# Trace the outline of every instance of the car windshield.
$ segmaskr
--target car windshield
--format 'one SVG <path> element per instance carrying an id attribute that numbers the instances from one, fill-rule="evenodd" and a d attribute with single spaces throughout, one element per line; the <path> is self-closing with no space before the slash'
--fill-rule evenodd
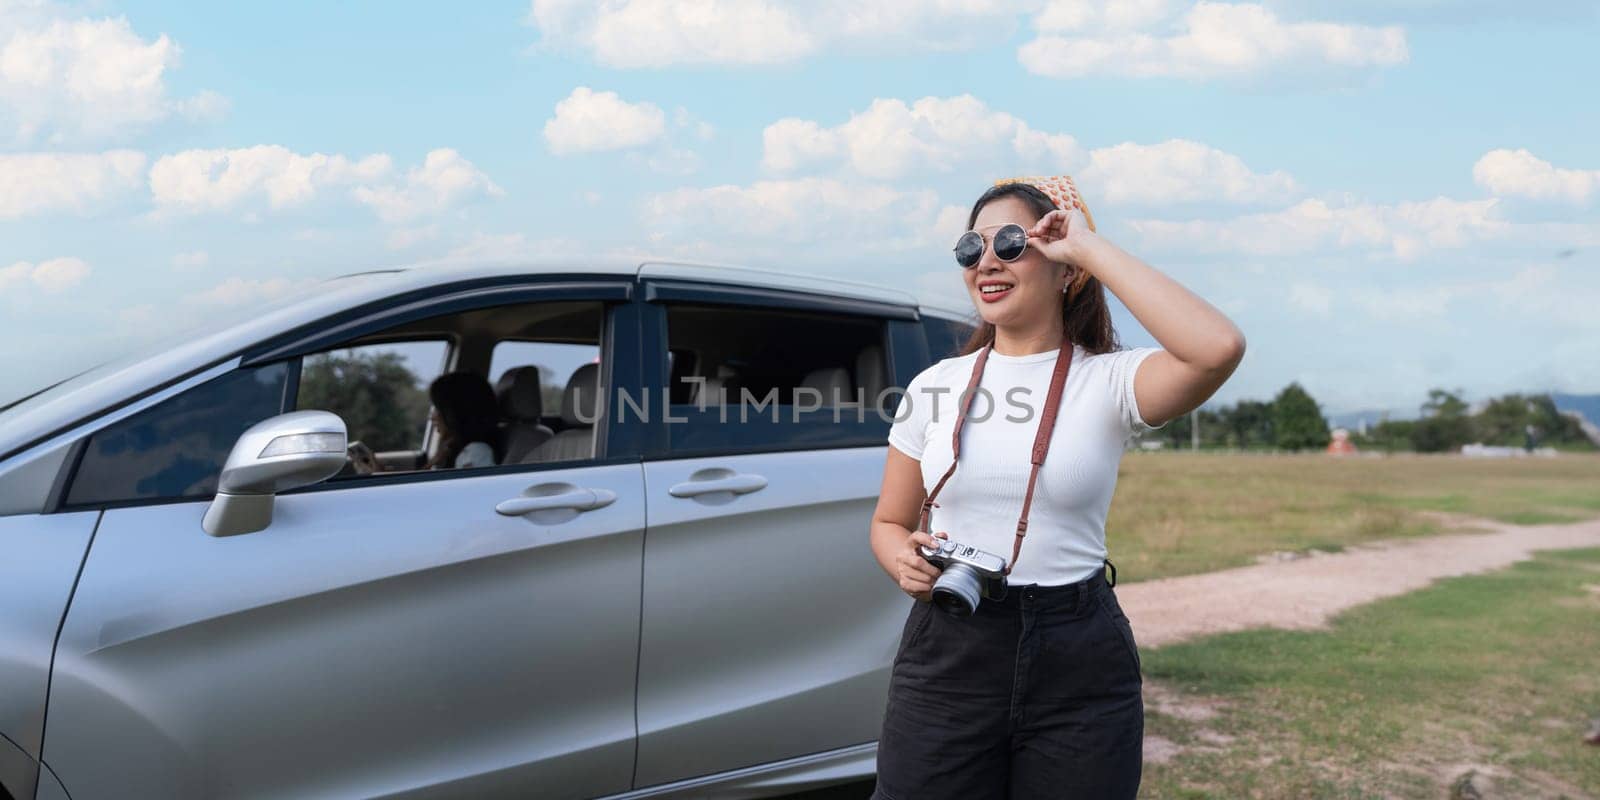
<path id="1" fill-rule="evenodd" d="M 300 302 L 317 293 L 327 291 L 329 283 L 362 279 L 391 270 L 384 270 L 343 276 L 315 283 L 300 291 L 288 294 L 267 304 L 206 317 L 143 346 L 129 354 L 107 360 L 87 370 L 35 387 L 13 385 L 13 397 L 0 397 L 0 422 L 46 404 L 123 367 L 193 338 L 198 330 L 222 330 L 237 321 L 261 316 L 274 310 Z"/>

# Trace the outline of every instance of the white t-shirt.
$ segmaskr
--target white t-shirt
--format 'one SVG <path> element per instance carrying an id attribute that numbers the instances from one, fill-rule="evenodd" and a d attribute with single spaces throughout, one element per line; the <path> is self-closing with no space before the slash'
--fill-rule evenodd
<path id="1" fill-rule="evenodd" d="M 1148 425 L 1138 413 L 1133 380 L 1138 364 L 1161 348 L 1137 348 L 1092 356 L 1076 345 L 1048 451 L 1039 473 L 1029 517 L 1029 525 L 1017 563 L 1008 580 L 1013 584 L 1057 585 L 1079 581 L 1102 569 L 1106 554 L 1105 521 L 1115 487 L 1120 460 L 1131 434 L 1165 427 Z M 1020 356 L 990 354 L 962 436 L 960 463 L 937 499 L 930 516 L 929 529 L 1009 560 L 1031 468 L 1030 458 L 1058 350 Z M 888 437 L 889 444 L 920 462 L 925 491 L 930 492 L 952 462 L 952 430 L 977 352 L 945 359 L 920 372 L 907 387 Z"/>
<path id="2" fill-rule="evenodd" d="M 471 468 L 491 466 L 495 465 L 494 454 L 492 446 L 485 442 L 479 441 L 474 441 L 465 446 L 456 457 L 454 464 L 454 468 Z"/>

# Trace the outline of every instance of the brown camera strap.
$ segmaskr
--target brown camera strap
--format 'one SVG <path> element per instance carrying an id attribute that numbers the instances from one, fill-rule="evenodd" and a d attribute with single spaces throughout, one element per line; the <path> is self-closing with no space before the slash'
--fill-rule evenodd
<path id="1" fill-rule="evenodd" d="M 1031 467 L 1023 506 L 1017 525 L 1012 554 L 1004 573 L 1009 575 L 1019 557 L 1022 541 L 1026 534 L 1030 510 L 1039 471 L 1047 453 L 1074 350 L 1070 342 L 1064 341 L 1057 355 L 1044 409 L 1040 418 L 1031 454 Z M 960 397 L 960 408 L 952 433 L 952 460 L 949 467 L 922 504 L 918 530 L 931 533 L 928 527 L 931 509 L 937 506 L 936 498 L 955 471 L 959 458 L 962 430 L 978 388 L 992 344 L 980 351 L 974 363 L 967 388 Z"/>

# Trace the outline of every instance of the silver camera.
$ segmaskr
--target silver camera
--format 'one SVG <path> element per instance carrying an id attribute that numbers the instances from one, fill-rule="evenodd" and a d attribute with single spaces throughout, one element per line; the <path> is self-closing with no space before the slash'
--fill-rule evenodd
<path id="1" fill-rule="evenodd" d="M 956 616 L 968 616 L 974 612 L 982 598 L 997 600 L 1003 598 L 1006 592 L 1005 559 L 974 547 L 949 540 L 936 539 L 937 547 L 918 547 L 919 551 L 926 560 L 941 568 L 942 572 L 931 591 L 933 602 L 941 609 Z"/>

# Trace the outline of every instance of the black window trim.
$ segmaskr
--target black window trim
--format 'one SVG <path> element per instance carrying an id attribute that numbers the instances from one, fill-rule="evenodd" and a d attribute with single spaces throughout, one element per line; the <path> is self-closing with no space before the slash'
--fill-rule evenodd
<path id="1" fill-rule="evenodd" d="M 917 307 L 882 301 L 824 295 L 808 291 L 732 285 L 721 283 L 665 278 L 645 278 L 644 301 L 651 303 L 695 303 L 792 310 L 806 310 L 830 313 L 914 321 L 921 319 Z"/>

